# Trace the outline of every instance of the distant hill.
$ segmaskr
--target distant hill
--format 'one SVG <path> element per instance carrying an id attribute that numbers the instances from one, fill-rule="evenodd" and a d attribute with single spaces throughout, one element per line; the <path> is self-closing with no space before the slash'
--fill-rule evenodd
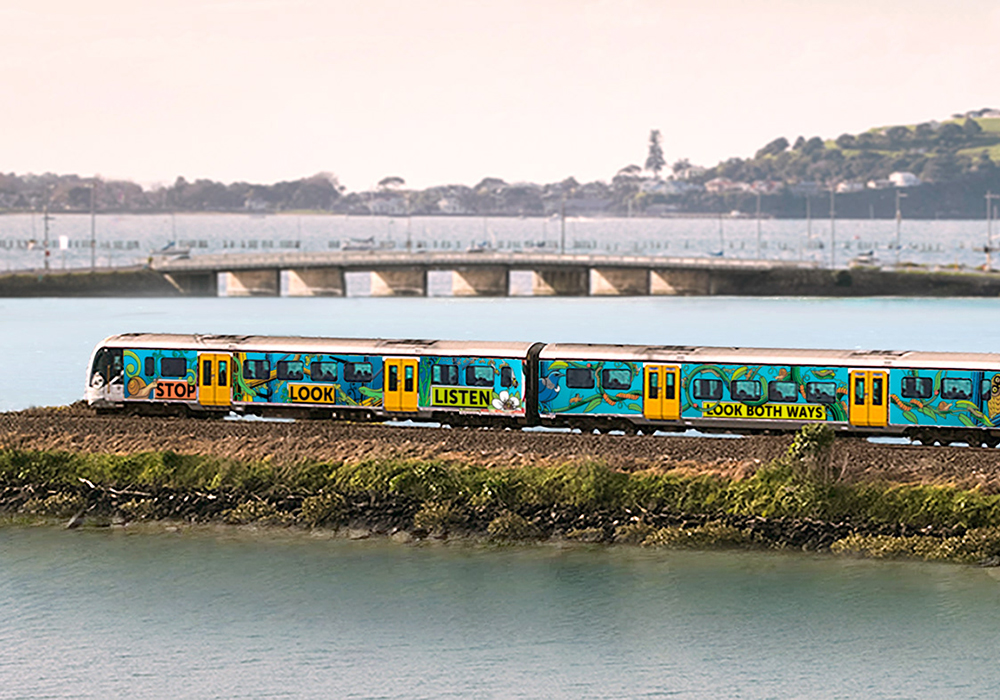
<path id="1" fill-rule="evenodd" d="M 819 137 L 775 138 L 749 158 L 733 157 L 705 169 L 681 159 L 665 171 L 649 172 L 634 164 L 623 167 L 608 180 L 580 183 L 571 177 L 553 184 L 509 183 L 490 176 L 475 185 L 441 185 L 420 190 L 406 189 L 402 177 L 388 176 L 372 192 L 347 192 L 331 172 L 275 184 L 227 183 L 178 177 L 172 185 L 145 189 L 128 181 L 99 181 L 72 175 L 0 175 L 0 211 L 89 211 L 92 204 L 99 212 L 242 211 L 259 214 L 293 211 L 313 211 L 361 215 L 428 215 L 545 216 L 563 213 L 580 216 L 628 216 L 751 214 L 759 209 L 764 216 L 798 218 L 810 211 L 819 214 L 832 191 L 837 215 L 843 218 L 892 218 L 902 189 L 907 190 L 902 212 L 908 218 L 984 218 L 987 192 L 1000 193 L 1000 110 L 983 109 L 952 116 L 947 120 L 877 127 L 858 134 L 845 133 L 831 140 Z"/>

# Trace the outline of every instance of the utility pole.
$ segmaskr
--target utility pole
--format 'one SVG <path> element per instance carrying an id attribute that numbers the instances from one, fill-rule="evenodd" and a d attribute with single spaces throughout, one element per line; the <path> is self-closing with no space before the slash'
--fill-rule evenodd
<path id="1" fill-rule="evenodd" d="M 756 243 L 757 253 L 757 259 L 761 260 L 761 193 L 758 188 L 756 195 L 756 231 L 757 239 Z"/>
<path id="2" fill-rule="evenodd" d="M 724 240 L 724 228 L 723 213 L 724 212 L 720 211 L 719 216 L 719 225 L 720 247 L 720 257 L 724 256 L 725 245 Z"/>
<path id="3" fill-rule="evenodd" d="M 830 186 L 830 231 L 831 253 L 831 269 L 835 269 L 835 186 Z"/>
<path id="4" fill-rule="evenodd" d="M 986 200 L 987 214 L 987 239 L 985 248 L 986 258 L 985 272 L 990 272 L 992 268 L 991 258 L 992 248 L 992 200 L 1000 198 L 1000 195 L 994 194 L 988 191 L 985 196 Z"/>
<path id="5" fill-rule="evenodd" d="M 810 245 L 812 240 L 811 229 L 811 199 L 808 193 L 806 195 L 806 212 L 807 234 L 807 240 L 806 245 Z M 800 256 L 799 254 L 800 261 L 803 257 L 803 246 L 800 246 Z"/>
<path id="6" fill-rule="evenodd" d="M 90 244 L 91 272 L 94 272 L 96 268 L 96 196 L 97 180 L 95 179 L 91 186 L 90 208 L 91 220 L 91 235 Z"/>
<path id="7" fill-rule="evenodd" d="M 50 268 L 49 232 L 49 223 L 51 219 L 49 215 L 49 202 L 51 193 L 47 189 L 43 213 L 43 229 L 44 233 L 43 244 L 43 248 L 44 270 L 47 272 Z"/>
<path id="8" fill-rule="evenodd" d="M 564 193 L 562 198 L 561 207 L 561 219 L 560 242 L 560 254 L 565 256 L 565 243 L 566 221 L 566 198 Z"/>
<path id="9" fill-rule="evenodd" d="M 907 198 L 906 194 L 897 189 L 895 195 L 896 193 L 896 239 L 895 243 L 896 251 L 896 259 L 895 264 L 898 269 L 900 262 L 901 232 L 901 223 L 902 219 L 900 202 L 901 198 Z"/>

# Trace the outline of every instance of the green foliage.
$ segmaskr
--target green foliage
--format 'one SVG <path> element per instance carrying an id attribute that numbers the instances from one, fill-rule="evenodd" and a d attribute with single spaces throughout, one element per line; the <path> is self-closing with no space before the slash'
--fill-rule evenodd
<path id="1" fill-rule="evenodd" d="M 637 545 L 641 543 L 654 532 L 655 528 L 641 521 L 616 526 L 614 540 L 616 543 Z"/>
<path id="2" fill-rule="evenodd" d="M 538 539 L 541 534 L 536 527 L 523 517 L 515 513 L 505 512 L 492 520 L 487 527 L 487 532 L 491 539 L 502 542 L 521 541 L 525 540 Z"/>
<path id="3" fill-rule="evenodd" d="M 833 543 L 831 550 L 836 553 L 861 555 L 876 558 L 915 558 L 927 560 L 952 561 L 962 563 L 973 563 L 994 560 L 1000 555 L 1000 528 L 991 527 L 971 530 L 961 536 L 945 537 L 920 536 L 902 537 L 852 535 Z"/>
<path id="4" fill-rule="evenodd" d="M 668 527 L 659 529 L 649 535 L 643 542 L 643 546 L 652 546 L 679 549 L 703 549 L 744 547 L 752 543 L 752 537 L 743 531 L 733 527 L 717 523 L 709 523 L 702 526 L 692 528 Z"/>
<path id="5" fill-rule="evenodd" d="M 649 512 L 718 516 L 810 518 L 834 522 L 846 520 L 863 523 L 976 528 L 1000 526 L 1000 495 L 939 485 L 850 484 L 832 480 L 822 467 L 824 456 L 829 454 L 830 433 L 820 424 L 804 426 L 786 455 L 743 479 L 730 479 L 718 475 L 671 472 L 621 473 L 593 461 L 546 468 L 497 469 L 440 461 L 374 460 L 358 463 L 307 463 L 277 467 L 268 461 L 240 462 L 204 456 L 151 453 L 128 456 L 0 450 L 0 484 L 66 490 L 86 489 L 81 478 L 100 487 L 127 488 L 154 491 L 158 488 L 234 493 L 250 503 L 292 493 L 303 497 L 300 521 L 311 526 L 341 523 L 346 497 L 356 494 L 404 497 L 423 506 L 421 519 L 447 523 L 454 516 L 475 508 L 514 513 L 537 507 L 596 511 L 645 510 Z M 135 509 L 127 517 L 141 517 L 151 505 L 139 500 L 121 507 Z M 231 516 L 239 520 L 255 513 L 242 509 Z M 618 539 L 636 537 L 626 528 L 615 534 Z"/>
<path id="6" fill-rule="evenodd" d="M 288 525 L 293 523 L 294 518 L 289 514 L 278 511 L 273 504 L 257 499 L 248 500 L 229 510 L 224 515 L 225 521 L 230 524 Z"/>
<path id="7" fill-rule="evenodd" d="M 324 493 L 318 495 L 306 497 L 303 501 L 301 507 L 301 520 L 308 526 L 315 527 L 338 524 L 342 522 L 345 511 L 345 498 L 339 493 Z"/>
<path id="8" fill-rule="evenodd" d="M 414 526 L 432 532 L 446 532 L 453 526 L 460 524 L 463 519 L 461 511 L 450 503 L 426 502 L 414 516 Z"/>

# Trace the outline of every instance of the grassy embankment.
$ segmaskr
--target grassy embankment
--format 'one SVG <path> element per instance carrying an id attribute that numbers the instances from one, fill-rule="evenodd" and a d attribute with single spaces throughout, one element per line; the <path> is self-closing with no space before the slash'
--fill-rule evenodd
<path id="1" fill-rule="evenodd" d="M 803 548 L 880 557 L 909 557 L 970 563 L 1000 561 L 1000 496 L 946 486 L 842 483 L 829 474 L 828 457 L 832 434 L 820 425 L 802 430 L 787 455 L 741 479 L 679 471 L 622 473 L 593 462 L 550 468 L 490 469 L 451 462 L 365 461 L 354 463 L 302 463 L 295 466 L 168 453 L 100 455 L 8 449 L 0 451 L 0 507 L 7 522 L 26 522 L 82 515 L 92 525 L 163 519 L 306 527 L 365 527 L 377 533 L 443 537 L 450 533 L 504 542 L 559 537 L 573 540 L 673 547 Z"/>

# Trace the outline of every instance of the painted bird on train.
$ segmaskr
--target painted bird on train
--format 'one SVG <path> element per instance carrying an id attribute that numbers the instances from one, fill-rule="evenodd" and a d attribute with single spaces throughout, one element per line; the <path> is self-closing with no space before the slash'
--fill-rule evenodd
<path id="1" fill-rule="evenodd" d="M 558 380 L 564 375 L 558 371 L 554 371 L 540 378 L 540 386 L 537 399 L 541 403 L 546 403 L 554 399 L 560 390 Z"/>

